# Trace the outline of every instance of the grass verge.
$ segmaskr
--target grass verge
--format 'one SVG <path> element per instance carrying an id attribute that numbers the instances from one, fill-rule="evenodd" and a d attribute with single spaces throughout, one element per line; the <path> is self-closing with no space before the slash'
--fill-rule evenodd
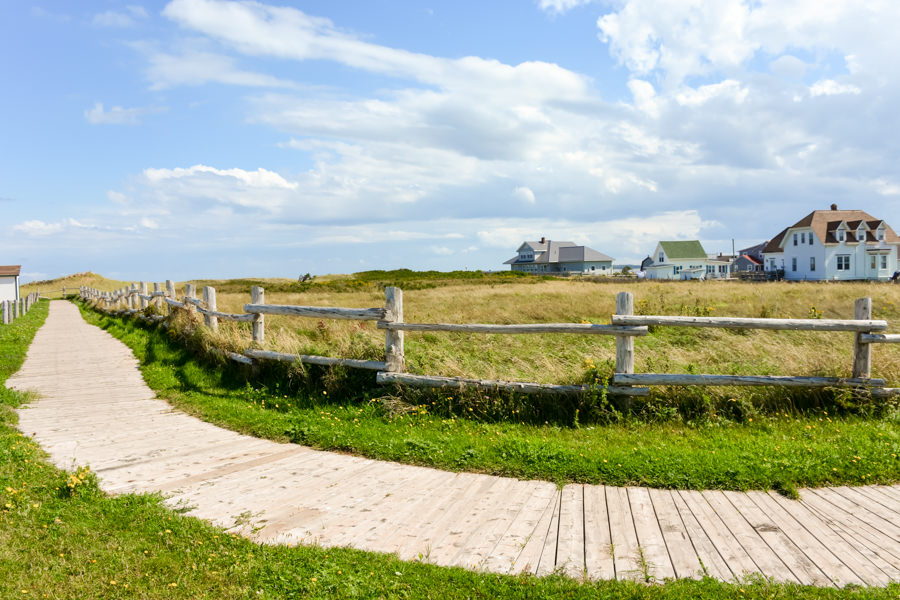
<path id="1" fill-rule="evenodd" d="M 15 430 L 16 415 L 13 410 L 27 398 L 0 385 L 0 580 L 0 598 L 251 598 L 262 599 L 289 598 L 671 598 L 778 598 L 819 599 L 846 598 L 897 599 L 900 585 L 879 589 L 823 589 L 755 581 L 729 585 L 709 579 L 673 581 L 661 586 L 621 582 L 583 583 L 556 576 L 544 578 L 501 576 L 399 561 L 390 556 L 343 549 L 264 547 L 227 534 L 201 521 L 166 510 L 156 495 L 105 496 L 97 487 L 96 478 L 84 469 L 68 474 L 50 466 L 38 446 Z M 31 339 L 47 314 L 47 303 L 41 303 L 11 327 L 0 327 L 0 384 L 20 367 Z"/>
<path id="2" fill-rule="evenodd" d="M 313 393 L 286 391 L 279 382 L 249 383 L 229 365 L 207 365 L 162 330 L 81 308 L 85 317 L 127 344 L 139 358 L 145 380 L 158 394 L 182 410 L 233 430 L 280 441 L 289 440 L 317 448 L 350 452 L 379 459 L 531 479 L 688 489 L 776 489 L 791 496 L 798 487 L 848 484 L 891 483 L 900 480 L 900 417 L 895 410 L 878 417 L 836 416 L 824 410 L 802 414 L 783 412 L 750 417 L 741 422 L 708 420 L 689 423 L 675 421 L 656 423 L 624 420 L 614 424 L 566 427 L 482 419 L 472 406 L 469 418 L 434 414 L 434 404 L 410 404 L 393 395 L 374 397 L 345 387 Z M 439 399 L 444 403 L 455 401 L 451 395 Z"/>

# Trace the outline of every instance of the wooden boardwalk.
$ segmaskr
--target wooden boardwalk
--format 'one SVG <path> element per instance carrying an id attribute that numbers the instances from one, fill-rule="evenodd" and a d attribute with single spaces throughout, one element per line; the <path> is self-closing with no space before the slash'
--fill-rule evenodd
<path id="1" fill-rule="evenodd" d="M 458 474 L 319 451 L 242 436 L 175 411 L 145 386 L 129 349 L 103 331 L 84 322 L 73 304 L 53 301 L 47 323 L 38 331 L 22 370 L 7 382 L 12 388 L 36 390 L 42 397 L 20 412 L 20 430 L 34 437 L 62 469 L 87 464 L 99 475 L 103 489 L 111 493 L 162 491 L 171 506 L 190 507 L 189 513 L 264 543 L 312 543 L 397 553 L 401 558 L 494 572 L 547 574 L 558 570 L 574 578 L 653 580 L 710 576 L 727 581 L 757 573 L 776 580 L 823 586 L 866 585 L 879 587 L 900 579 L 900 486 L 844 487 L 802 490 L 800 502 L 764 492 L 681 491 L 569 484 L 559 491 L 554 484 L 467 473 Z"/>

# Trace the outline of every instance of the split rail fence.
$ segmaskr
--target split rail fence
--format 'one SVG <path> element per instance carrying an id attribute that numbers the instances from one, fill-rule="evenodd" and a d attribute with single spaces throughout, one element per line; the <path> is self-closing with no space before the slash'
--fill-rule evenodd
<path id="1" fill-rule="evenodd" d="M 4 325 L 13 323 L 14 320 L 25 315 L 39 299 L 38 293 L 33 292 L 16 300 L 8 300 L 0 302 L 0 313 L 2 313 L 2 320 L 0 320 Z"/>
<path id="2" fill-rule="evenodd" d="M 523 393 L 578 394 L 594 389 L 589 385 L 560 385 L 413 374 L 405 372 L 404 332 L 455 332 L 475 334 L 530 334 L 567 333 L 616 336 L 615 373 L 606 390 L 611 395 L 647 396 L 650 386 L 783 386 L 814 388 L 849 388 L 881 397 L 900 395 L 900 388 L 889 388 L 885 379 L 871 378 L 872 344 L 900 343 L 900 334 L 887 334 L 887 321 L 872 319 L 872 299 L 863 297 L 855 302 L 853 319 L 797 319 L 661 316 L 633 315 L 633 294 L 624 291 L 617 295 L 616 310 L 610 325 L 582 323 L 492 324 L 413 323 L 403 321 L 403 291 L 395 287 L 385 288 L 385 306 L 368 308 L 349 308 L 267 304 L 263 287 L 252 287 L 250 303 L 243 306 L 244 313 L 224 313 L 217 310 L 216 289 L 209 286 L 202 287 L 202 298 L 198 298 L 196 286 L 186 283 L 184 296 L 177 298 L 174 283 L 170 280 L 163 285 L 154 282 L 152 293 L 145 281 L 111 292 L 103 292 L 87 287 L 80 288 L 80 297 L 105 311 L 136 316 L 150 321 L 165 322 L 167 317 L 145 310 L 153 303 L 161 314 L 163 306 L 197 313 L 203 316 L 205 326 L 217 332 L 220 319 L 251 323 L 253 345 L 242 353 L 222 352 L 228 359 L 251 365 L 258 361 L 268 360 L 375 370 L 378 384 L 401 384 L 415 387 L 457 389 L 467 388 L 500 389 Z M 649 334 L 649 326 L 702 327 L 831 332 L 850 332 L 854 334 L 854 357 L 851 377 L 807 377 L 803 376 L 634 373 L 635 338 Z M 262 349 L 265 341 L 265 314 L 324 319 L 342 319 L 377 322 L 377 328 L 385 331 L 385 352 L 383 361 L 281 353 Z"/>

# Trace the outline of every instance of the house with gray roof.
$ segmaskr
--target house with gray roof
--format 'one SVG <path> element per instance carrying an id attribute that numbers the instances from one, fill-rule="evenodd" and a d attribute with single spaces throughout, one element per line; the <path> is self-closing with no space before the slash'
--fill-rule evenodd
<path id="1" fill-rule="evenodd" d="M 536 273 L 604 274 L 611 274 L 613 258 L 586 246 L 580 246 L 568 241 L 553 241 L 542 237 L 540 241 L 524 241 L 517 250 L 517 255 L 503 263 L 510 265 L 512 271 Z"/>

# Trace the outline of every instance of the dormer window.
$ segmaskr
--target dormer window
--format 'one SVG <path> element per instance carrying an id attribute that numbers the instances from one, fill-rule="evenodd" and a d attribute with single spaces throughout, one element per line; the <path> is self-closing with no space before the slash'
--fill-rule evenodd
<path id="1" fill-rule="evenodd" d="M 837 238 L 839 242 L 843 242 L 845 239 L 844 231 L 843 230 L 839 230 L 837 233 Z"/>
<path id="2" fill-rule="evenodd" d="M 877 235 L 877 239 L 880 241 L 884 241 L 885 237 L 885 233 L 884 230 L 878 230 Z"/>
<path id="3" fill-rule="evenodd" d="M 863 241 L 865 237 L 865 232 L 860 230 L 861 231 L 857 231 L 857 235 L 856 237 L 857 241 Z"/>

